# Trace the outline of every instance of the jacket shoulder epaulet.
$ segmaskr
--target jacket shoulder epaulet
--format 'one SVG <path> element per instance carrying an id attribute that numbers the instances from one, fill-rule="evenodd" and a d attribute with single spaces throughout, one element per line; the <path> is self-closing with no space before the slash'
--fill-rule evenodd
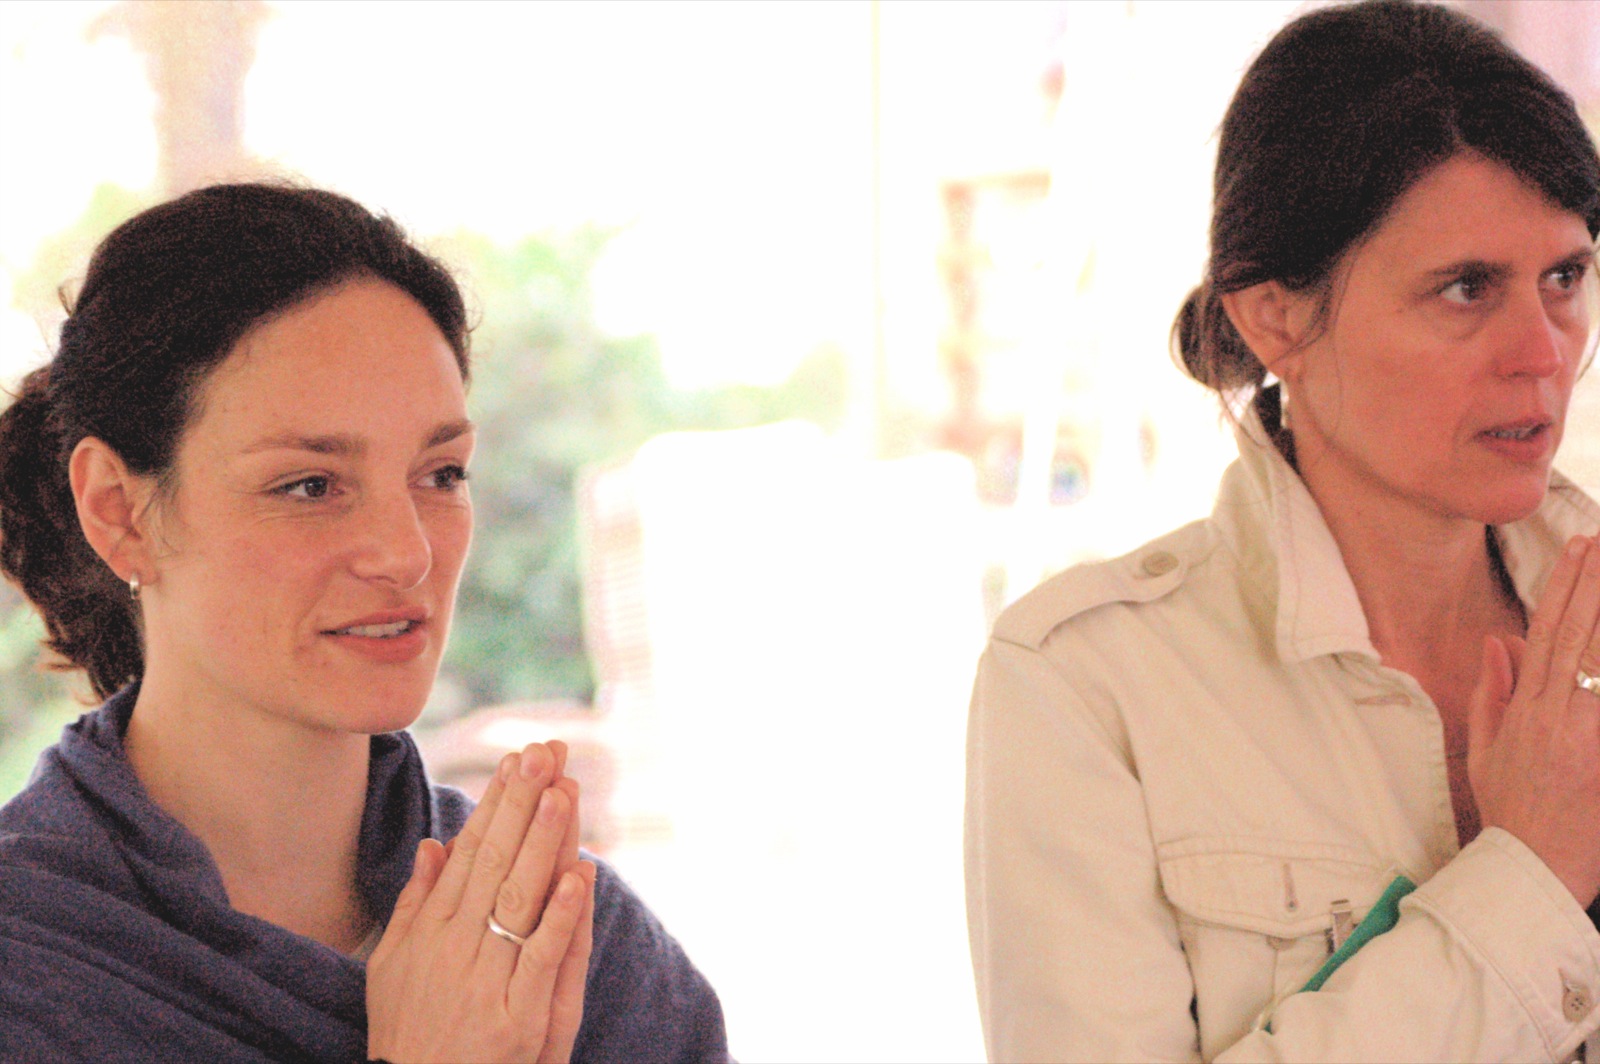
<path id="1" fill-rule="evenodd" d="M 1053 630 L 1071 619 L 1096 608 L 1113 603 L 1147 603 L 1162 598 L 1181 586 L 1192 568 L 1211 554 L 1215 541 L 1208 521 L 1197 521 L 1121 557 L 1075 566 L 1050 578 L 1006 609 L 994 624 L 994 638 L 1038 649 Z"/>

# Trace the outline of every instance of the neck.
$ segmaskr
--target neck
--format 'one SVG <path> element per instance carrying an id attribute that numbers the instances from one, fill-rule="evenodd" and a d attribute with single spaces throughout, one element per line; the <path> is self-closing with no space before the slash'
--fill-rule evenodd
<path id="1" fill-rule="evenodd" d="M 1289 450 L 1337 545 L 1366 619 L 1370 641 L 1385 665 L 1410 675 L 1431 700 L 1439 718 L 1440 736 L 1457 842 L 1464 846 L 1479 833 L 1481 823 L 1467 767 L 1469 705 L 1482 668 L 1482 648 L 1485 635 L 1522 636 L 1528 621 L 1486 524 L 1469 516 L 1446 513 L 1370 479 L 1351 463 L 1317 458 L 1314 435 Z"/>
<path id="2" fill-rule="evenodd" d="M 367 783 L 369 741 L 364 735 L 320 731 L 251 711 L 223 712 L 167 682 L 158 669 L 148 669 L 128 727 L 125 749 L 134 771 L 155 802 L 201 840 L 214 858 L 233 907 L 340 949 L 352 949 L 370 928 L 356 888 L 357 847 Z"/>
<path id="3" fill-rule="evenodd" d="M 1429 676 L 1460 677 L 1468 690 L 1477 677 L 1483 637 L 1489 633 L 1522 635 L 1526 622 L 1519 599 L 1506 576 L 1484 522 L 1441 514 L 1397 500 L 1376 500 L 1359 485 L 1342 483 L 1328 472 L 1330 465 L 1304 461 L 1300 472 L 1336 542 L 1365 614 L 1371 641 L 1385 663 L 1412 673 L 1442 703 L 1441 693 L 1430 689 Z"/>
<path id="4" fill-rule="evenodd" d="M 1335 515 L 1328 521 L 1360 600 L 1374 646 L 1386 661 L 1432 658 L 1443 645 L 1467 648 L 1476 663 L 1484 634 L 1503 628 L 1506 617 L 1521 614 L 1513 592 L 1506 586 L 1482 524 L 1458 529 L 1429 529 L 1430 535 L 1407 535 L 1386 524 L 1376 530 L 1364 519 L 1345 520 Z"/>

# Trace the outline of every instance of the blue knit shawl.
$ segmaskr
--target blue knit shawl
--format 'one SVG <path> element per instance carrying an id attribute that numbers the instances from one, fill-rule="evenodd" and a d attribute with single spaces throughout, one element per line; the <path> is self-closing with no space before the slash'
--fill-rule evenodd
<path id="1" fill-rule="evenodd" d="M 125 758 L 122 741 L 137 693 L 130 687 L 65 729 L 60 742 L 43 755 L 28 787 L 0 810 L 0 1060 L 360 1061 L 366 1059 L 365 965 L 335 950 L 231 908 L 217 867 L 202 842 L 150 800 Z M 573 1056 L 577 1060 L 725 1060 L 727 1052 L 720 1004 L 710 986 L 626 884 L 602 862 L 597 883 L 595 948 L 588 977 L 585 1015 Z M 360 836 L 358 884 L 370 912 L 386 923 L 423 837 L 445 841 L 457 834 L 473 806 L 459 791 L 429 785 L 413 740 L 403 732 L 373 737 L 368 792 Z"/>

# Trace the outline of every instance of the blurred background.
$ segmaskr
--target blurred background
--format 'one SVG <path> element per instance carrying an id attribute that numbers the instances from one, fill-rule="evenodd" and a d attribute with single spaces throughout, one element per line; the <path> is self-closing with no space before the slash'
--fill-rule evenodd
<path id="1" fill-rule="evenodd" d="M 6 2 L 0 21 L 0 384 L 46 359 L 70 288 L 99 237 L 137 209 L 214 180 L 278 175 L 334 188 L 393 215 L 460 272 L 480 320 L 472 408 L 483 429 L 473 488 L 479 529 L 442 678 L 416 732 L 436 775 L 475 789 L 504 748 L 565 737 L 585 785 L 588 842 L 636 885 L 720 990 L 735 1054 L 751 1060 L 972 1060 L 982 1056 L 963 925 L 960 837 L 965 710 L 974 660 L 995 612 L 1053 570 L 1118 552 L 1206 512 L 1234 444 L 1214 400 L 1171 366 L 1166 331 L 1204 262 L 1215 129 L 1244 65 L 1303 2 L 666 3 Z M 12 589 L 0 587 L 0 802 L 22 787 L 37 753 L 83 708 L 83 689 L 38 667 L 39 623 Z M 1458 5 L 1490 23 L 1564 84 L 1600 128 L 1600 4 L 1479 0 Z M 1558 467 L 1600 490 L 1600 371 L 1581 382 Z"/>

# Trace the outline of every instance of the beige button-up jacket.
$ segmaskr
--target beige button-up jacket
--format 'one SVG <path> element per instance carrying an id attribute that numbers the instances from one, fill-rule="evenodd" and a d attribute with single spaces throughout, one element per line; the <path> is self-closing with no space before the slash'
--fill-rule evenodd
<path id="1" fill-rule="evenodd" d="M 966 869 L 970 936 L 987 1047 L 992 1060 L 1550 1061 L 1570 1058 L 1600 1025 L 1600 933 L 1550 870 L 1512 835 L 1492 827 L 1463 849 L 1457 845 L 1440 720 L 1430 699 L 1410 676 L 1381 665 L 1335 543 L 1299 477 L 1250 423 L 1212 515 L 1121 559 L 1069 569 L 1004 612 L 980 665 L 970 718 Z M 1559 475 L 1537 514 L 1497 531 L 1515 588 L 1530 610 L 1567 538 L 1600 530 L 1600 506 Z M 1363 948 L 1314 993 L 1296 993 L 1326 960 L 1336 910 L 1357 923 L 1397 874 L 1421 884 L 1402 904 L 1398 925 Z"/>

